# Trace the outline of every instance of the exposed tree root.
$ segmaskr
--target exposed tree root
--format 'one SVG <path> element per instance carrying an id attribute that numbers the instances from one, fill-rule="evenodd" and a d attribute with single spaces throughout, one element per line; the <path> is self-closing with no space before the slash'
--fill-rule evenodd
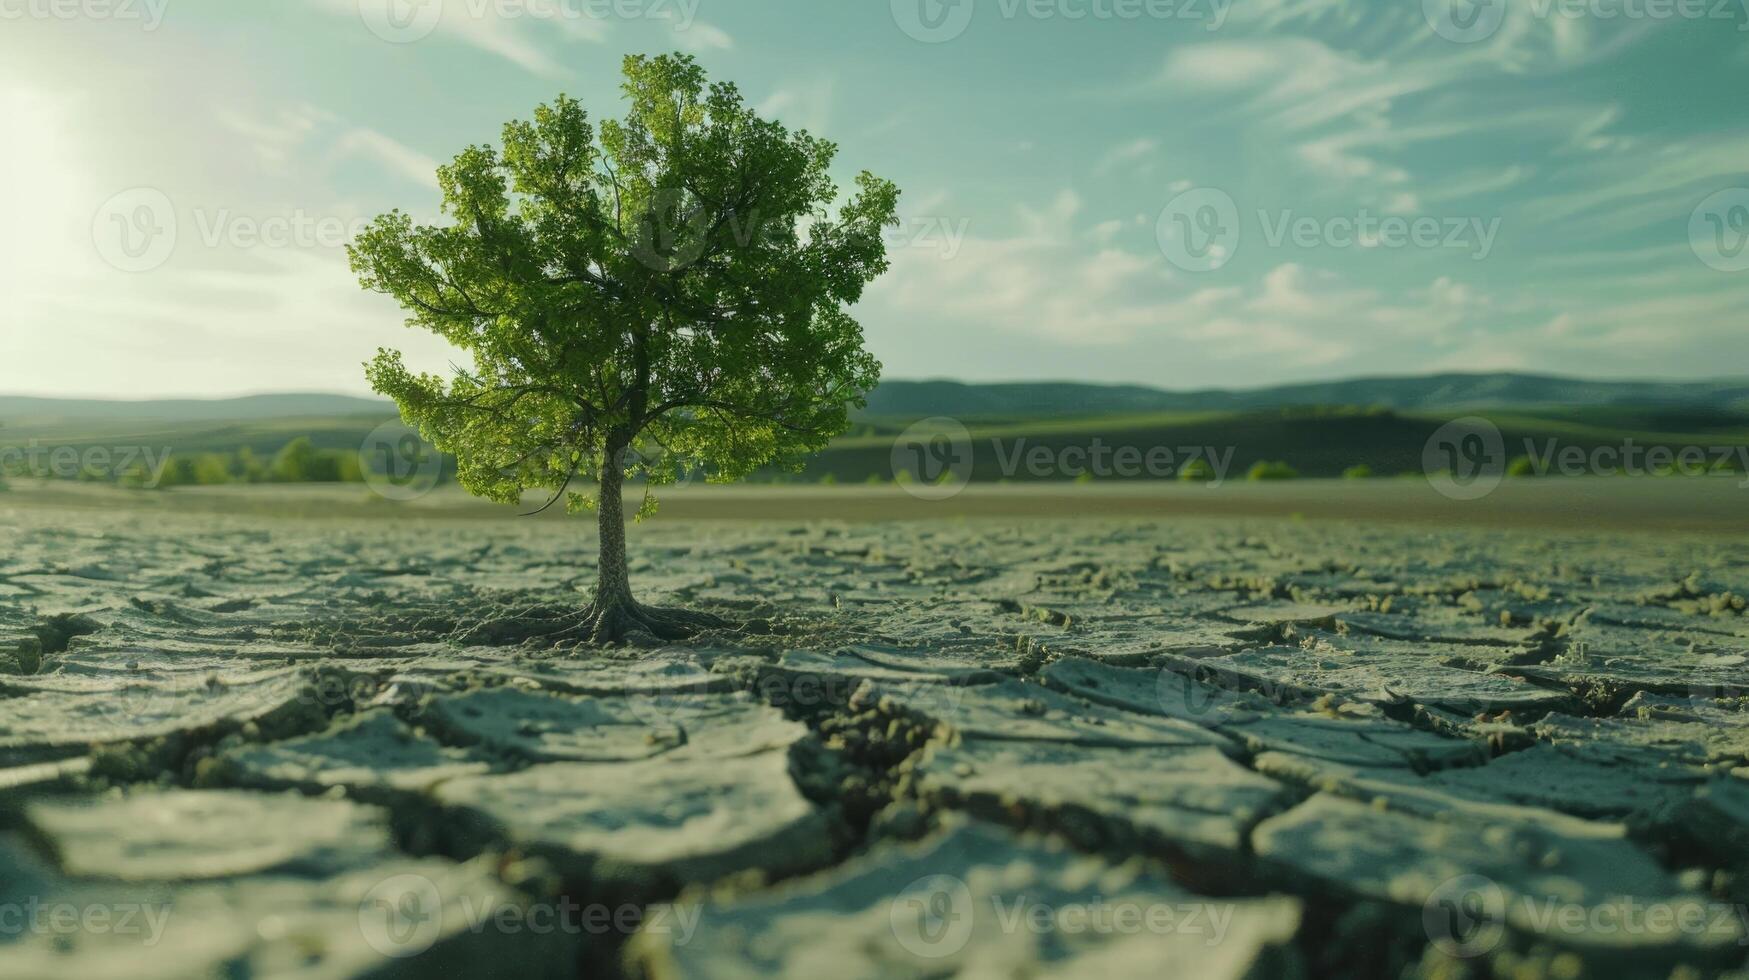
<path id="1" fill-rule="evenodd" d="M 705 630 L 730 628 L 732 624 L 727 620 L 709 613 L 640 605 L 627 596 L 605 602 L 597 601 L 583 612 L 577 639 L 598 646 L 631 645 L 651 645 L 655 642 L 685 640 Z"/>
<path id="2" fill-rule="evenodd" d="M 583 609 L 542 604 L 516 609 L 502 609 L 459 627 L 448 638 L 465 645 L 488 646 L 537 645 L 553 647 L 577 645 L 608 646 L 628 645 L 641 646 L 684 640 L 708 629 L 733 629 L 735 623 L 710 613 L 641 605 L 623 594 L 609 601 L 598 600 Z"/>

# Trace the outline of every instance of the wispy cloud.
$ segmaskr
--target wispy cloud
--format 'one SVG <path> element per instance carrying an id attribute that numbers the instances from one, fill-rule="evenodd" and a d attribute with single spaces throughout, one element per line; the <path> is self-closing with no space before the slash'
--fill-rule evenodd
<path id="1" fill-rule="evenodd" d="M 696 21 L 687 25 L 677 24 L 673 31 L 676 41 L 685 49 L 690 51 L 727 50 L 734 48 L 734 40 L 730 35 L 721 29 L 706 23 Z"/>
<path id="2" fill-rule="evenodd" d="M 498 5 L 449 2 L 424 7 L 434 18 L 428 28 L 430 37 L 444 38 L 498 56 L 534 74 L 555 79 L 568 77 L 571 73 L 541 40 L 549 38 L 596 43 L 606 40 L 609 22 L 597 17 L 567 13 L 585 14 L 584 8 L 565 5 L 502 7 Z M 397 25 L 405 22 L 404 0 L 307 0 L 321 10 L 353 20 L 364 30 L 371 25 Z M 421 30 L 408 34 L 408 43 L 424 43 Z M 536 16 L 544 11 L 550 15 Z"/>
<path id="3" fill-rule="evenodd" d="M 825 132 L 830 122 L 838 80 L 829 76 L 803 84 L 792 84 L 779 88 L 754 108 L 761 117 L 779 119 L 791 128 L 804 129 L 816 134 Z"/>
<path id="4" fill-rule="evenodd" d="M 332 114 L 306 103 L 297 103 L 282 107 L 265 117 L 252 116 L 233 106 L 222 108 L 216 115 L 217 122 L 226 129 L 248 141 L 261 165 L 272 172 L 284 172 L 292 151 L 320 127 L 333 119 Z"/>
<path id="5" fill-rule="evenodd" d="M 374 160 L 386 167 L 389 171 L 410 181 L 435 189 L 438 185 L 435 174 L 439 163 L 434 158 L 413 149 L 377 131 L 364 128 L 355 128 L 345 133 L 334 143 L 333 156 L 340 158 L 361 156 Z"/>
<path id="6" fill-rule="evenodd" d="M 1106 176 L 1127 164 L 1145 159 L 1159 149 L 1161 141 L 1151 138 L 1139 138 L 1118 144 L 1107 151 L 1093 169 L 1094 176 Z"/>
<path id="7" fill-rule="evenodd" d="M 1066 189 L 1042 206 L 1016 208 L 1012 236 L 970 236 L 950 258 L 919 249 L 897 253 L 895 275 L 878 283 L 872 299 L 906 316 L 962 320 L 1059 344 L 1118 349 L 1127 345 L 1180 341 L 1193 343 L 1198 357 L 1265 368 L 1267 359 L 1302 369 L 1331 364 L 1366 348 L 1430 337 L 1487 311 L 1489 304 L 1471 288 L 1444 278 L 1399 296 L 1345 282 L 1337 274 L 1291 262 L 1277 264 L 1252 281 L 1224 279 L 1218 285 L 1172 273 L 1158 252 L 1123 247 L 1116 240 L 1127 223 L 1113 219 L 1082 224 L 1083 200 Z"/>

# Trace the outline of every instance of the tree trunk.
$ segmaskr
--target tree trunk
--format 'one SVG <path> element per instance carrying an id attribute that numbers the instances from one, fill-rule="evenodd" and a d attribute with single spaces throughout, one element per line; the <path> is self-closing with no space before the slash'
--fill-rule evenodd
<path id="1" fill-rule="evenodd" d="M 630 588 L 626 552 L 625 520 L 622 496 L 624 479 L 624 446 L 607 449 L 601 469 L 597 501 L 599 536 L 598 582 L 594 599 L 578 627 L 593 645 L 614 645 L 630 642 L 646 645 L 687 638 L 707 628 L 729 628 L 730 622 L 711 614 L 640 606 L 634 599 Z"/>
<path id="2" fill-rule="evenodd" d="M 598 611 L 616 607 L 633 608 L 635 604 L 632 599 L 627 565 L 624 509 L 622 500 L 623 472 L 620 449 L 610 447 L 605 454 L 601 469 L 597 503 L 599 535 L 599 567 L 595 605 Z"/>

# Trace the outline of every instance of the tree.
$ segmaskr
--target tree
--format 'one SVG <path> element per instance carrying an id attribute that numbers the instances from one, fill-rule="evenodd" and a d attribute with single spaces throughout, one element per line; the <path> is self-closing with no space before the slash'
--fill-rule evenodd
<path id="1" fill-rule="evenodd" d="M 418 225 L 398 210 L 375 220 L 348 251 L 363 287 L 392 296 L 409 312 L 408 325 L 433 331 L 473 357 L 453 378 L 411 373 L 398 353 L 383 350 L 366 369 L 374 388 L 398 401 L 405 420 L 456 461 L 460 483 L 478 496 L 513 504 L 534 488 L 598 513 L 599 559 L 596 588 L 582 630 L 594 643 L 619 643 L 635 632 L 675 639 L 716 621 L 700 614 L 644 607 L 634 600 L 627 575 L 622 487 L 628 477 L 659 486 L 701 470 L 711 482 L 730 482 L 769 465 L 793 469 L 845 428 L 880 373 L 847 309 L 888 265 L 882 229 L 895 223 L 898 189 L 865 172 L 834 217 L 828 208 L 840 195 L 828 172 L 836 146 L 755 116 L 732 83 L 711 84 L 690 56 L 625 59 L 626 117 L 593 127 L 580 103 L 564 96 L 503 129 L 502 148 L 471 145 L 438 171 L 447 226 Z M 579 479 L 596 483 L 594 495 L 570 490 Z M 640 518 L 654 508 L 647 488 Z"/>
<path id="2" fill-rule="evenodd" d="M 319 451 L 309 437 L 298 437 L 287 444 L 276 456 L 272 464 L 271 471 L 274 481 L 284 483 L 340 482 L 340 465 L 336 456 Z"/>
<path id="3" fill-rule="evenodd" d="M 245 483 L 258 483 L 266 481 L 269 475 L 268 467 L 257 455 L 250 446 L 242 446 L 236 454 L 236 461 L 238 481 Z"/>
<path id="4" fill-rule="evenodd" d="M 1297 479 L 1299 475 L 1297 470 L 1285 462 L 1260 460 L 1252 465 L 1247 474 L 1247 479 L 1251 481 L 1276 481 Z"/>
<path id="5" fill-rule="evenodd" d="M 198 485 L 223 485 L 232 482 L 231 461 L 227 455 L 218 453 L 206 453 L 196 458 L 193 468 L 193 482 Z"/>

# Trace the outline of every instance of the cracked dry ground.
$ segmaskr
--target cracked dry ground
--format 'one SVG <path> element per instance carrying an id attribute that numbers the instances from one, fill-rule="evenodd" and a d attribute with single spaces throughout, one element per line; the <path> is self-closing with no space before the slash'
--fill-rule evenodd
<path id="1" fill-rule="evenodd" d="M 1397 529 L 1335 523 L 1034 521 L 824 525 L 651 523 L 634 530 L 634 581 L 644 598 L 723 612 L 752 626 L 658 649 L 591 652 L 534 641 L 591 579 L 588 536 L 564 523 L 246 520 L 0 510 L 0 909 L 142 910 L 156 930 L 0 919 L 0 974 L 9 977 L 717 976 L 1704 977 L 1744 970 L 1749 851 L 1748 562 L 1735 541 Z"/>

